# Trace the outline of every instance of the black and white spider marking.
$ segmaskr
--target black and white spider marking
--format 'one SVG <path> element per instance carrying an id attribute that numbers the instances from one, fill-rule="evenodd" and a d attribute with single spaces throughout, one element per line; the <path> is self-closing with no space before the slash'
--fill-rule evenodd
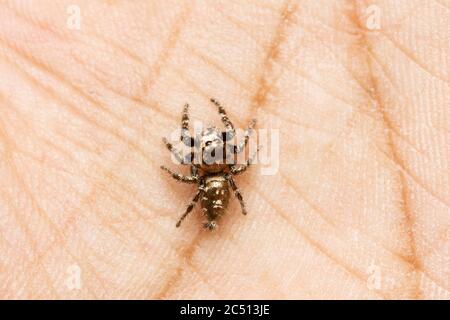
<path id="1" fill-rule="evenodd" d="M 236 132 L 224 109 L 218 101 L 211 97 L 211 102 L 216 105 L 226 130 L 222 131 L 215 127 L 209 127 L 203 130 L 200 136 L 192 137 L 189 132 L 189 126 L 188 103 L 183 108 L 180 139 L 186 146 L 191 147 L 191 153 L 184 157 L 182 153 L 173 146 L 167 139 L 163 138 L 165 144 L 179 162 L 179 163 L 190 166 L 191 175 L 187 176 L 174 172 L 164 166 L 160 167 L 166 171 L 175 179 L 180 182 L 198 184 L 198 190 L 185 212 L 175 225 L 179 227 L 181 223 L 192 210 L 196 203 L 200 200 L 203 213 L 207 220 L 203 225 L 205 229 L 212 230 L 217 227 L 217 219 L 224 214 L 229 202 L 231 188 L 240 203 L 243 215 L 247 213 L 242 195 L 233 180 L 233 176 L 243 173 L 250 165 L 256 153 L 243 164 L 237 166 L 237 154 L 244 151 L 256 123 L 256 119 L 252 120 L 244 134 L 244 140 L 238 145 L 234 145 L 228 142 L 235 137 Z"/>

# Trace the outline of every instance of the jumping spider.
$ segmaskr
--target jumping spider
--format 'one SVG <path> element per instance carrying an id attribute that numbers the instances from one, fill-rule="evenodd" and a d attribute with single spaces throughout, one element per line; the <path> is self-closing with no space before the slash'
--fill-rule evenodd
<path id="1" fill-rule="evenodd" d="M 254 155 L 241 165 L 237 165 L 237 154 L 244 151 L 256 123 L 255 118 L 251 121 L 244 135 L 243 141 L 237 146 L 226 142 L 235 137 L 236 132 L 224 109 L 219 102 L 212 98 L 209 100 L 218 107 L 218 111 L 226 130 L 222 131 L 215 127 L 209 127 L 203 130 L 200 136 L 192 137 L 189 132 L 189 126 L 188 103 L 183 108 L 180 140 L 187 146 L 191 148 L 191 152 L 185 157 L 167 139 L 163 138 L 165 144 L 175 157 L 179 163 L 190 166 L 191 175 L 187 176 L 173 172 L 165 166 L 160 166 L 179 182 L 198 184 L 198 191 L 184 213 L 177 222 L 176 227 L 179 227 L 181 223 L 192 210 L 197 202 L 201 199 L 202 210 L 208 221 L 203 224 L 204 229 L 212 230 L 217 227 L 217 219 L 224 214 L 229 202 L 230 194 L 230 186 L 239 201 L 243 215 L 247 214 L 242 195 L 232 177 L 245 172 L 252 162 Z M 218 158 L 216 153 L 221 153 Z"/>

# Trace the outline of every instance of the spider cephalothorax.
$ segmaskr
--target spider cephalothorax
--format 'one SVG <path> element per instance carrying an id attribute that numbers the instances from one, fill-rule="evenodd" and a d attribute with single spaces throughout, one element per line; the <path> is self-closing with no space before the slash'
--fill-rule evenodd
<path id="1" fill-rule="evenodd" d="M 227 156 L 226 143 L 224 142 L 222 132 L 218 128 L 214 127 L 209 127 L 202 131 L 200 139 L 199 147 L 200 155 L 197 154 L 200 163 L 200 167 L 203 171 L 211 173 L 215 173 L 223 171 L 227 168 L 226 159 Z"/>
<path id="2" fill-rule="evenodd" d="M 242 196 L 233 179 L 232 176 L 242 173 L 250 166 L 252 159 L 248 159 L 245 164 L 239 165 L 236 164 L 236 155 L 244 150 L 255 125 L 257 120 L 252 120 L 244 135 L 244 140 L 237 146 L 228 142 L 235 137 L 235 130 L 224 109 L 215 99 L 210 99 L 218 108 L 219 113 L 226 130 L 222 131 L 215 127 L 209 127 L 202 131 L 200 135 L 194 138 L 189 135 L 189 125 L 188 104 L 185 105 L 182 116 L 181 141 L 192 149 L 191 153 L 184 157 L 181 152 L 175 149 L 173 145 L 164 138 L 163 140 L 167 147 L 174 155 L 181 164 L 189 165 L 191 170 L 191 176 L 185 176 L 174 172 L 163 166 L 160 167 L 171 174 L 173 178 L 181 182 L 190 183 L 195 183 L 199 185 L 198 190 L 194 198 L 185 211 L 175 226 L 179 227 L 183 219 L 190 213 L 197 202 L 201 199 L 201 204 L 202 210 L 207 219 L 204 225 L 205 228 L 211 230 L 215 229 L 217 225 L 216 221 L 220 216 L 224 214 L 229 202 L 230 192 L 230 186 L 240 203 L 244 215 L 246 211 Z"/>

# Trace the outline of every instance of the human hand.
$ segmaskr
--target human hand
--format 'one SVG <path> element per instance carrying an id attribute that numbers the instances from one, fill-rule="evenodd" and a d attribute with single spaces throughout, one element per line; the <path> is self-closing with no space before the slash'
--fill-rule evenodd
<path id="1" fill-rule="evenodd" d="M 37 2 L 5 1 L 0 5 L 0 147 L 2 184 L 0 194 L 0 298 L 184 298 L 193 299 L 412 298 L 437 299 L 450 297 L 449 126 L 450 71 L 449 3 L 444 1 L 377 1 L 373 2 L 289 1 L 58 1 L 42 0 Z M 178 184 L 158 168 L 162 163 L 179 172 L 160 139 L 178 128 L 183 104 L 189 101 L 193 118 L 209 123 L 221 123 L 208 97 L 220 99 L 237 126 L 244 128 L 252 117 L 258 118 L 258 127 L 280 131 L 279 168 L 275 175 L 262 175 L 258 165 L 235 180 L 242 191 L 249 215 L 241 215 L 238 201 L 233 200 L 215 233 L 202 230 L 199 207 L 176 229 L 175 224 L 196 191 L 194 186 Z"/>

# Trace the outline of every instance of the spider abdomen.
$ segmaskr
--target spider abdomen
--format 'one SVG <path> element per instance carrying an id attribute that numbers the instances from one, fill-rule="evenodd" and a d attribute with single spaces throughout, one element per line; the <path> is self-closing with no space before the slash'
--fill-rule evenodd
<path id="1" fill-rule="evenodd" d="M 229 184 L 223 175 L 215 175 L 206 177 L 205 182 L 204 192 L 201 201 L 201 205 L 203 212 L 207 218 L 208 221 L 204 224 L 205 228 L 212 229 L 216 228 L 216 224 L 215 220 L 223 214 L 228 206 L 230 195 L 229 188 Z"/>

